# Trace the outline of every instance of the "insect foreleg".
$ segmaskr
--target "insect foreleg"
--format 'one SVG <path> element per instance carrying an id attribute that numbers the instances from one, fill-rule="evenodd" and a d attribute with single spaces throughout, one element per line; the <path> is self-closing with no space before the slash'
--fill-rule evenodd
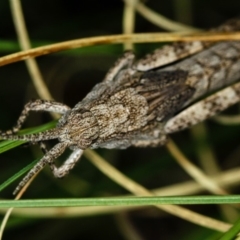
<path id="1" fill-rule="evenodd" d="M 1 132 L 0 130 L 0 135 L 10 135 L 15 133 L 19 131 L 26 119 L 29 114 L 30 111 L 40 111 L 53 112 L 63 114 L 69 110 L 71 109 L 66 105 L 56 102 L 52 101 L 42 100 L 38 99 L 38 100 L 31 101 L 26 104 L 18 119 L 16 124 L 12 129 L 5 132 Z"/>

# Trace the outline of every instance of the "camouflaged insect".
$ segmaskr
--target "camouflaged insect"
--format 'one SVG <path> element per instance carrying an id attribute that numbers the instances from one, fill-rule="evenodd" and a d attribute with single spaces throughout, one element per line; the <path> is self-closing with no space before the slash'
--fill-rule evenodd
<path id="1" fill-rule="evenodd" d="M 95 86 L 87 96 L 72 109 L 61 103 L 50 101 L 38 100 L 27 103 L 15 127 L 11 130 L 0 133 L 1 139 L 23 140 L 35 143 L 52 139 L 58 139 L 59 143 L 46 153 L 42 158 L 21 181 L 15 190 L 15 194 L 26 184 L 33 175 L 41 170 L 45 165 L 49 165 L 55 177 L 63 177 L 71 170 L 80 158 L 85 148 L 114 148 L 123 149 L 130 146 L 141 147 L 157 147 L 166 144 L 168 134 L 187 128 L 227 108 L 240 100 L 240 84 L 236 83 L 210 96 L 199 102 L 192 104 L 197 99 L 208 93 L 224 87 L 234 82 L 240 78 L 240 42 L 234 41 L 215 44 L 196 41 L 187 43 L 175 43 L 159 49 L 136 62 L 134 60 L 134 54 L 130 52 L 125 53 L 108 72 L 104 80 Z M 16 135 L 30 111 L 45 111 L 63 114 L 59 120 L 56 128 L 39 133 L 20 136 Z M 235 31 L 240 29 L 240 19 L 234 19 L 214 30 L 219 31 Z M 70 148 L 72 153 L 61 167 L 56 167 L 54 160 L 62 154 L 66 148 Z M 192 54 L 196 55 L 164 68 L 162 66 L 183 58 Z"/>

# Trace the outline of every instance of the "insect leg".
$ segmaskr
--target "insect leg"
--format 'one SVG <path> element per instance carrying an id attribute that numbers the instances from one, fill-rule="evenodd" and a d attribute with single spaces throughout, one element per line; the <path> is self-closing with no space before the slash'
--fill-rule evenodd
<path id="1" fill-rule="evenodd" d="M 131 139 L 130 138 L 131 144 L 132 146 L 139 147 L 157 147 L 165 145 L 167 141 L 167 135 L 163 133 L 161 124 L 160 124 L 153 129 L 147 132 L 136 135 Z"/>
<path id="2" fill-rule="evenodd" d="M 103 81 L 104 82 L 108 82 L 113 81 L 116 76 L 119 72 L 121 70 L 124 68 L 129 68 L 129 70 L 131 66 L 135 57 L 134 53 L 130 51 L 128 51 L 124 53 L 124 55 L 117 60 L 112 68 L 110 68 L 105 77 Z"/>
<path id="3" fill-rule="evenodd" d="M 38 145 L 43 153 L 46 154 L 48 151 L 46 144 L 42 141 L 37 142 L 33 141 L 34 142 L 28 142 L 23 145 L 25 147 L 29 147 L 33 145 L 38 144 Z M 10 136 L 17 136 L 13 134 L 14 135 L 7 135 Z M 1 134 L 0 136 L 1 138 Z"/>
<path id="4" fill-rule="evenodd" d="M 164 127 L 164 133 L 167 134 L 173 133 L 190 127 L 207 119 L 226 109 L 236 103 L 240 101 L 240 83 L 236 83 L 204 99 L 203 100 L 192 105 L 167 121 Z"/>
<path id="5" fill-rule="evenodd" d="M 69 172 L 75 165 L 81 157 L 83 153 L 83 150 L 81 149 L 76 149 L 78 150 L 74 150 L 72 153 L 64 163 L 59 167 L 56 166 L 53 161 L 51 162 L 49 162 L 50 167 L 53 173 L 56 178 L 61 178 L 68 174 Z"/>
<path id="6" fill-rule="evenodd" d="M 154 139 L 136 139 L 132 141 L 132 146 L 144 148 L 142 147 L 157 147 L 165 145 L 167 142 L 167 136 L 163 135 L 163 136 L 157 139 L 158 138 Z"/>
<path id="7" fill-rule="evenodd" d="M 45 143 L 41 141 L 41 142 L 38 143 L 40 148 L 45 155 L 48 151 L 47 147 Z"/>
<path id="8" fill-rule="evenodd" d="M 192 55 L 205 49 L 213 45 L 213 42 L 208 42 L 194 41 L 192 42 L 176 42 L 172 44 L 169 44 L 165 45 L 161 48 L 157 49 L 153 52 L 149 54 L 148 54 L 144 57 L 136 62 L 133 66 L 134 69 L 141 71 L 147 71 L 172 63 L 176 61 Z M 223 24 L 216 28 L 212 29 L 212 31 L 220 32 L 224 32 L 239 31 L 240 27 L 240 22 L 239 18 L 235 18 L 237 19 L 232 19 Z"/>
<path id="9" fill-rule="evenodd" d="M 56 145 L 46 153 L 43 157 L 28 173 L 17 186 L 13 193 L 14 195 L 18 193 L 30 180 L 34 175 L 40 171 L 48 164 L 50 164 L 58 157 L 63 153 L 67 146 L 67 144 L 65 143 L 59 143 Z"/>
<path id="10" fill-rule="evenodd" d="M 166 45 L 165 45 L 161 48 L 157 49 L 150 54 L 148 54 L 144 57 L 136 62 L 133 67 L 133 68 L 138 70 L 141 71 L 148 71 L 165 65 L 174 62 L 183 58 L 189 56 L 202 50 L 205 48 L 204 43 L 199 41 L 195 41 L 191 42 L 177 42 L 172 44 Z"/>
<path id="11" fill-rule="evenodd" d="M 10 135 L 15 133 L 19 131 L 26 119 L 30 111 L 41 111 L 54 112 L 58 113 L 63 114 L 69 110 L 71 109 L 67 106 L 63 104 L 56 102 L 52 101 L 42 100 L 38 99 L 38 100 L 31 101 L 26 104 L 16 124 L 12 129 L 5 132 L 1 132 L 0 130 L 1 135 Z"/>

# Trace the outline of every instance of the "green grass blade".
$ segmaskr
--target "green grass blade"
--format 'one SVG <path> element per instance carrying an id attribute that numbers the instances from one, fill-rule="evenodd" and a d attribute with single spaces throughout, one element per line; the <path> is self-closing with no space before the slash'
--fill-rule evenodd
<path id="1" fill-rule="evenodd" d="M 235 238 L 233 237 L 237 237 L 236 236 L 240 231 L 240 218 L 239 218 L 232 227 L 219 238 L 219 240 L 231 240 Z"/>
<path id="2" fill-rule="evenodd" d="M 34 161 L 22 169 L 7 180 L 0 185 L 0 192 L 14 181 L 24 174 L 32 168 L 39 160 L 40 159 L 38 159 Z"/>
<path id="3" fill-rule="evenodd" d="M 36 127 L 28 129 L 25 129 L 18 132 L 21 134 L 31 134 L 41 132 L 52 128 L 56 125 L 56 121 L 53 121 L 46 124 Z M 19 146 L 26 142 L 24 141 L 18 141 L 7 140 L 0 142 L 0 153 L 2 153 L 18 146 Z"/>
<path id="4" fill-rule="evenodd" d="M 136 205 L 141 206 L 165 204 L 180 204 L 184 205 L 197 204 L 231 204 L 240 202 L 240 195 L 233 195 L 229 196 L 192 196 L 170 197 L 120 197 L 110 198 L 112 197 L 106 198 L 80 198 L 76 199 L 72 198 L 68 199 L 49 199 L 19 200 L 18 201 L 12 200 L 0 200 L 0 208 L 4 208 L 15 207 L 19 208 L 32 207 L 59 207 L 94 206 L 121 206 Z"/>
<path id="5" fill-rule="evenodd" d="M 36 164 L 39 159 L 37 159 L 22 169 L 7 180 L 0 185 L 0 192 L 18 178 L 24 174 L 28 171 Z M 56 121 L 52 121 L 52 122 L 39 126 L 34 128 L 22 130 L 18 133 L 23 134 L 30 134 L 39 132 L 47 130 L 54 127 L 56 123 Z M 0 142 L 0 153 L 10 150 L 25 143 L 25 141 L 18 141 L 6 140 Z"/>

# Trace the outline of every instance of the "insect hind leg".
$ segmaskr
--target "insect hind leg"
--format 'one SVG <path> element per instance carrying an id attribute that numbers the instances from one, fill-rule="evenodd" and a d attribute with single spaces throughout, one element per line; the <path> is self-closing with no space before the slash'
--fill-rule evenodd
<path id="1" fill-rule="evenodd" d="M 164 127 L 164 133 L 169 134 L 179 131 L 183 130 L 203 121 L 217 114 L 231 106 L 239 102 L 240 102 L 240 83 L 235 83 L 233 85 L 223 89 L 208 97 L 192 105 L 183 111 L 173 117 L 167 121 Z"/>

